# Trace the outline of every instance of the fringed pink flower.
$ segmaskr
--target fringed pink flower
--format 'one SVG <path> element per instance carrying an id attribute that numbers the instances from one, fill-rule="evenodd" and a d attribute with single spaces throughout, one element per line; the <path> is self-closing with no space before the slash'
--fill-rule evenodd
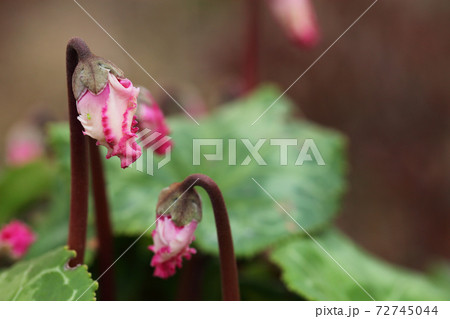
<path id="1" fill-rule="evenodd" d="M 18 166 L 28 163 L 42 156 L 44 152 L 44 147 L 42 139 L 42 135 L 40 131 L 30 123 L 21 123 L 14 126 L 10 131 L 6 139 L 6 161 L 9 165 Z"/>
<path id="2" fill-rule="evenodd" d="M 27 251 L 31 244 L 36 240 L 36 236 L 27 225 L 19 221 L 13 221 L 0 229 L 0 248 L 5 246 L 10 249 L 11 254 L 13 258 L 19 258 L 23 256 Z"/>
<path id="3" fill-rule="evenodd" d="M 269 0 L 270 6 L 275 16 L 288 35 L 293 41 L 301 46 L 308 48 L 314 47 L 318 43 L 320 36 L 319 28 L 317 22 L 316 14 L 311 0 Z"/>
<path id="4" fill-rule="evenodd" d="M 195 238 L 194 236 L 194 232 L 198 225 L 197 221 L 193 220 L 188 224 L 184 226 L 176 226 L 173 222 L 170 216 L 166 216 L 162 215 L 156 222 L 156 227 L 152 234 L 154 244 L 148 248 L 155 253 L 151 261 L 151 266 L 155 267 L 154 276 L 162 278 L 167 278 L 175 274 L 176 268 L 181 268 L 183 258 L 190 259 L 192 254 L 196 253 L 196 249 L 188 247 Z"/>
<path id="5" fill-rule="evenodd" d="M 77 101 L 77 108 L 79 115 L 78 119 L 82 124 L 85 130 L 85 134 L 97 140 L 97 145 L 102 145 L 106 147 L 108 151 L 106 158 L 117 156 L 120 158 L 122 168 L 126 168 L 141 156 L 141 148 L 136 142 L 136 133 L 137 131 L 135 115 L 137 105 L 136 101 L 139 89 L 134 87 L 129 79 L 120 79 L 110 73 L 108 75 L 108 81 L 104 89 L 97 96 L 87 89 Z"/>
<path id="6" fill-rule="evenodd" d="M 151 138 L 147 137 L 143 139 L 143 146 L 146 148 L 152 148 L 154 152 L 160 155 L 164 155 L 170 150 L 173 145 L 173 143 L 169 136 L 170 130 L 165 121 L 165 117 L 160 108 L 149 91 L 144 88 L 140 88 L 140 94 L 138 100 L 137 120 L 139 128 L 142 130 L 149 129 Z"/>

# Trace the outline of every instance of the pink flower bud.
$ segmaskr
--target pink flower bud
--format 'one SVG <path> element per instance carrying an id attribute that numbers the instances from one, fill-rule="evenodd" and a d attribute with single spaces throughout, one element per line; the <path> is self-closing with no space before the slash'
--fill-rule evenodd
<path id="1" fill-rule="evenodd" d="M 34 127 L 31 123 L 20 123 L 12 128 L 9 133 L 6 140 L 6 162 L 10 165 L 19 166 L 30 162 L 42 156 L 44 152 L 44 148 L 41 134 L 38 129 Z"/>
<path id="2" fill-rule="evenodd" d="M 311 0 L 268 0 L 273 13 L 290 38 L 296 43 L 303 47 L 310 48 L 314 46 L 318 43 L 320 36 L 315 11 L 311 2 Z"/>
<path id="3" fill-rule="evenodd" d="M 182 264 L 182 258 L 190 259 L 192 254 L 196 253 L 196 249 L 188 247 L 195 238 L 194 236 L 194 232 L 198 224 L 196 220 L 193 220 L 184 226 L 176 226 L 171 217 L 170 216 L 162 215 L 156 222 L 156 227 L 152 234 L 154 244 L 148 248 L 155 253 L 151 261 L 151 266 L 155 267 L 154 276 L 166 279 L 167 278 L 175 274 L 176 268 L 181 268 Z"/>
<path id="4" fill-rule="evenodd" d="M 102 145 L 106 147 L 108 151 L 106 157 L 107 159 L 113 156 L 118 156 L 121 161 L 121 167 L 126 168 L 141 156 L 141 148 L 136 142 L 136 136 L 137 128 L 133 127 L 135 124 L 136 100 L 139 90 L 132 85 L 131 80 L 118 78 L 114 74 L 108 73 L 108 80 L 105 87 L 96 95 L 88 89 L 77 99 L 77 108 L 79 115 L 78 119 L 82 124 L 85 130 L 85 134 L 97 140 L 97 145 Z"/>
<path id="5" fill-rule="evenodd" d="M 164 155 L 169 151 L 173 144 L 171 139 L 168 136 L 170 130 L 165 121 L 164 115 L 158 105 L 149 91 L 144 88 L 140 87 L 140 92 L 138 98 L 138 102 L 137 119 L 140 130 L 148 129 L 155 135 L 150 135 L 154 138 L 143 138 L 145 148 L 154 148 L 154 152 L 160 155 Z"/>
<path id="6" fill-rule="evenodd" d="M 10 251 L 13 258 L 19 258 L 23 256 L 27 251 L 29 247 L 36 239 L 35 234 L 31 231 L 29 227 L 23 223 L 19 221 L 14 221 L 4 226 L 0 231 L 0 247 L 7 247 Z"/>

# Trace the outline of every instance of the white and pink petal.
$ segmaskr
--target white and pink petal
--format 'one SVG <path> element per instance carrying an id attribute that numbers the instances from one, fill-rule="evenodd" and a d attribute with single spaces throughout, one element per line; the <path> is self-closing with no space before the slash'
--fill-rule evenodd
<path id="1" fill-rule="evenodd" d="M 85 134 L 97 140 L 97 144 L 105 146 L 108 150 L 107 157 L 118 156 L 121 161 L 121 167 L 126 168 L 140 157 L 141 153 L 141 149 L 136 142 L 136 126 L 135 114 L 137 105 L 136 100 L 139 90 L 133 86 L 131 82 L 127 79 L 118 79 L 113 74 L 108 74 L 108 82 L 105 87 L 97 96 L 88 90 L 78 99 L 77 104 L 78 113 L 80 114 L 78 118 L 85 130 Z"/>

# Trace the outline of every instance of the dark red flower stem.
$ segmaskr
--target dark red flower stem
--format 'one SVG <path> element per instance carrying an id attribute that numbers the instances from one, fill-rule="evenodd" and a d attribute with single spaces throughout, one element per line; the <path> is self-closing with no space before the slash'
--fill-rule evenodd
<path id="1" fill-rule="evenodd" d="M 200 301 L 202 294 L 202 288 L 204 280 L 206 256 L 202 256 L 198 251 L 197 254 L 192 256 L 191 260 L 183 266 L 180 276 L 177 293 L 176 296 L 176 300 L 181 301 Z"/>
<path id="2" fill-rule="evenodd" d="M 244 93 L 247 93 L 251 91 L 258 85 L 259 79 L 258 64 L 259 56 L 258 52 L 259 40 L 258 42 L 259 34 L 259 18 L 260 0 L 245 0 L 246 9 L 246 24 L 247 22 L 244 47 L 245 47 L 244 60 Z"/>
<path id="3" fill-rule="evenodd" d="M 219 249 L 223 300 L 231 301 L 236 300 L 240 300 L 240 296 L 237 267 L 233 244 L 230 224 L 226 207 L 222 194 L 217 184 L 208 176 L 201 174 L 194 174 L 189 176 L 182 182 L 180 186 L 182 190 L 186 190 L 190 187 L 199 186 L 205 189 L 210 198 L 214 213 Z"/>
<path id="4" fill-rule="evenodd" d="M 70 132 L 71 160 L 71 191 L 68 247 L 76 251 L 77 256 L 68 263 L 72 267 L 84 263 L 84 257 L 86 241 L 88 206 L 88 154 L 86 144 L 87 137 L 83 135 L 83 127 L 77 118 L 78 114 L 72 86 L 72 79 L 74 71 L 78 63 L 93 56 L 86 43 L 81 38 L 72 38 L 67 45 L 66 58 L 66 65 L 68 96 Z M 108 205 L 103 168 L 98 148 L 94 140 L 89 138 L 89 150 L 95 213 L 97 234 L 99 242 L 99 270 L 103 277 L 100 295 L 102 300 L 115 300 L 115 293 L 114 273 L 111 269 L 107 270 L 113 263 L 113 237 Z"/>
<path id="5" fill-rule="evenodd" d="M 72 88 L 72 75 L 79 61 L 91 56 L 91 52 L 85 42 L 78 38 L 72 38 L 67 45 L 66 52 L 66 68 L 68 99 L 70 132 L 71 164 L 71 183 L 70 214 L 68 244 L 69 248 L 76 251 L 77 255 L 68 264 L 73 267 L 83 263 L 84 259 L 86 237 L 88 206 L 88 160 L 86 142 L 86 138 L 83 134 L 83 128 L 81 124 L 77 119 L 78 114 L 76 106 L 76 102 Z"/>
<path id="6" fill-rule="evenodd" d="M 102 275 L 102 283 L 100 289 L 100 299 L 104 301 L 110 301 L 115 300 L 115 284 L 113 267 L 109 268 L 114 263 L 114 248 L 112 228 L 110 219 L 108 202 L 106 193 L 105 180 L 102 163 L 99 150 L 94 139 L 89 139 L 89 148 L 91 172 L 91 177 L 94 199 L 96 226 L 97 235 L 99 243 L 99 270 Z"/>

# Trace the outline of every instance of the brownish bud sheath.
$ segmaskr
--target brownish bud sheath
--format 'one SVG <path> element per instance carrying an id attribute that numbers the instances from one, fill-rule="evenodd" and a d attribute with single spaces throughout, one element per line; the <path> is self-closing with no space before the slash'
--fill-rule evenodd
<path id="1" fill-rule="evenodd" d="M 193 187 L 186 191 L 180 188 L 181 183 L 175 183 L 162 190 L 159 196 L 156 211 L 157 216 L 164 215 L 170 216 L 176 226 L 184 226 L 188 224 L 193 220 L 200 222 L 202 218 L 202 206 L 200 197 Z"/>
<path id="2" fill-rule="evenodd" d="M 108 74 L 110 73 L 119 78 L 124 78 L 124 72 L 121 70 L 111 62 L 98 56 L 92 55 L 80 60 L 74 71 L 72 79 L 73 93 L 77 101 L 87 89 L 88 90 L 96 95 L 100 93 L 105 87 L 108 82 Z"/>

